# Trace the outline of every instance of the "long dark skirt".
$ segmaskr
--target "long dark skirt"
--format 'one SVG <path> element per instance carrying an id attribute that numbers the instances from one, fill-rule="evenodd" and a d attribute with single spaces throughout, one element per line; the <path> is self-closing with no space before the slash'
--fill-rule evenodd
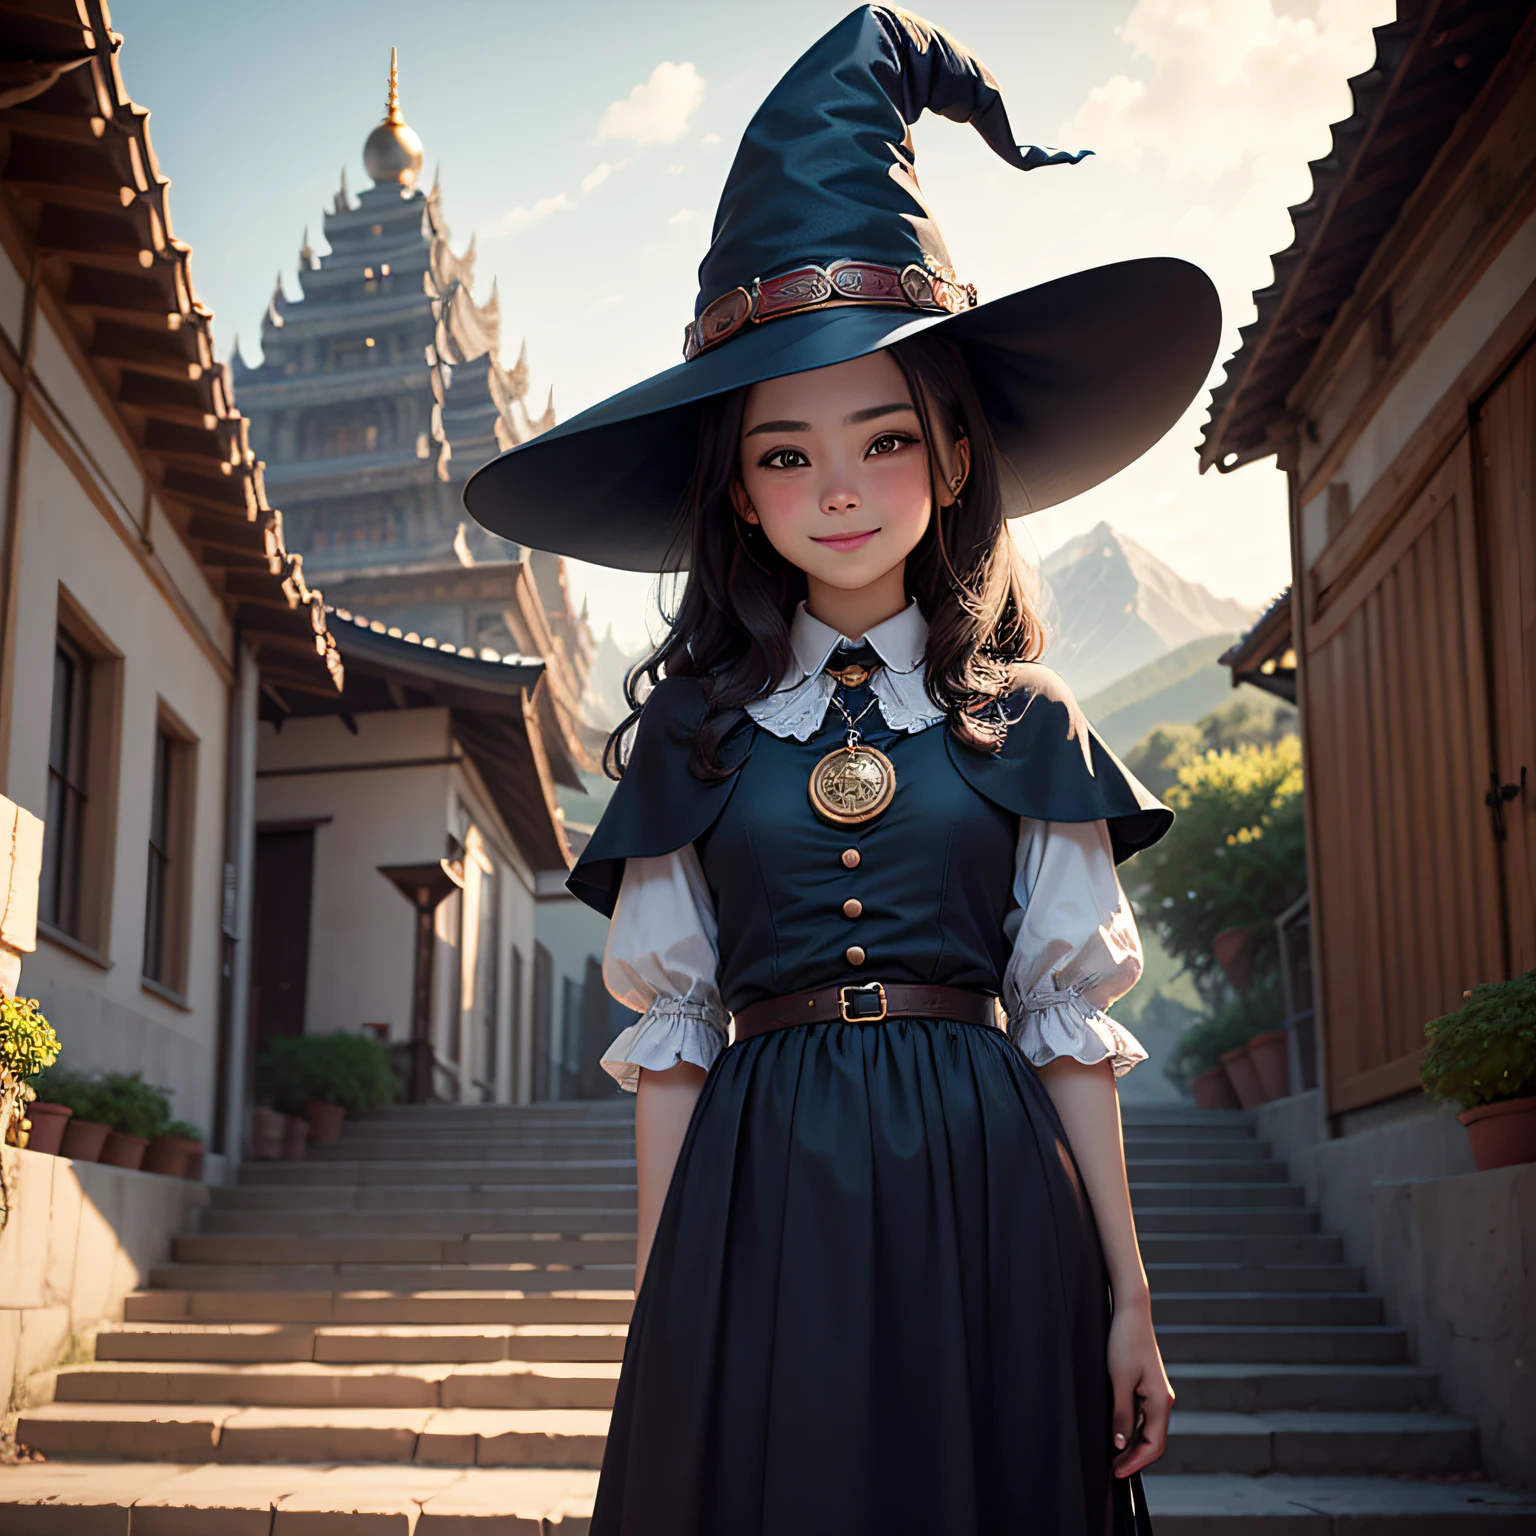
<path id="1" fill-rule="evenodd" d="M 1001 1031 L 957 1022 L 893 1021 L 789 1027 L 728 1048 L 709 1073 L 678 1161 L 632 1321 L 591 1529 L 595 1536 L 1117 1536 L 1137 1530 L 1128 1486 L 1111 1476 L 1111 1396 L 1104 1353 L 1109 1311 L 1102 1256 L 1087 1199 L 1049 1097 Z"/>

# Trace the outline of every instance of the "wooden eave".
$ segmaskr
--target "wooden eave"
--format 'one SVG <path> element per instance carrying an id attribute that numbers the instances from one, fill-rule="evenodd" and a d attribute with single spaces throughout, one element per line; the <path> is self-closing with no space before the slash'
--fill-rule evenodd
<path id="1" fill-rule="evenodd" d="M 190 271 L 190 248 L 173 236 L 164 179 L 147 132 L 148 113 L 129 100 L 116 61 L 121 38 L 113 33 L 105 0 L 27 0 L 0 7 L 0 236 L 22 273 L 47 294 L 114 425 L 138 459 L 149 487 L 191 548 L 212 588 L 260 655 L 268 641 L 301 641 L 315 685 L 335 692 L 343 681 L 340 657 L 326 623 L 323 599 L 305 583 L 300 559 L 285 547 L 280 516 L 270 506 L 226 372 L 215 360 L 210 312 L 198 303 Z"/>
<path id="2" fill-rule="evenodd" d="M 1330 154 L 1312 163 L 1312 195 L 1291 209 L 1294 237 L 1290 247 L 1272 257 L 1273 282 L 1253 295 L 1258 317 L 1240 331 L 1240 344 L 1215 391 L 1198 453 L 1202 471 L 1214 465 L 1225 473 L 1271 453 L 1293 417 L 1292 396 L 1368 266 L 1456 129 L 1458 121 L 1503 67 L 1521 27 L 1532 24 L 1529 6 L 1472 0 L 1399 0 L 1397 19 L 1374 30 L 1378 52 L 1371 68 L 1349 82 L 1355 109 L 1349 118 L 1333 126 Z"/>

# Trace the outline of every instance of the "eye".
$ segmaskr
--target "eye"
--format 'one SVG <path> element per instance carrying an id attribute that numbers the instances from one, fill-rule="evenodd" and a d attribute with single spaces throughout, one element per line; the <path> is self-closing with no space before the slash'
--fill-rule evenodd
<path id="1" fill-rule="evenodd" d="M 867 451 L 868 457 L 889 455 L 908 445 L 915 443 L 919 440 L 907 434 L 892 432 L 882 434 L 874 439 Z"/>
<path id="2" fill-rule="evenodd" d="M 771 451 L 759 460 L 759 467 L 774 469 L 795 469 L 809 466 L 809 461 L 801 449 L 790 447 L 785 447 Z"/>

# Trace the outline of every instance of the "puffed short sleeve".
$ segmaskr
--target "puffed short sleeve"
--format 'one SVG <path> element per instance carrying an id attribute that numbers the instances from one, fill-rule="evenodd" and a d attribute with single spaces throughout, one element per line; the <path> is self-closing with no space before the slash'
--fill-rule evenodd
<path id="1" fill-rule="evenodd" d="M 643 1016 L 615 1038 L 600 1063 L 628 1092 L 638 1090 L 641 1069 L 663 1071 L 686 1061 L 708 1069 L 725 1045 L 728 1019 L 718 991 L 716 921 L 712 897 L 692 844 L 658 857 L 630 857 L 626 862 L 606 944 L 602 976 L 611 995 Z"/>
<path id="2" fill-rule="evenodd" d="M 1011 1037 L 1034 1067 L 1065 1055 L 1089 1065 L 1108 1059 L 1119 1077 L 1148 1055 L 1132 1034 L 1103 1011 L 1137 982 L 1142 970 L 1141 944 L 1130 906 L 1118 882 L 1109 832 L 1103 820 L 1071 823 L 1037 821 L 1021 817 L 1013 893 L 1015 907 L 1003 924 L 1013 946 L 1002 986 Z"/>

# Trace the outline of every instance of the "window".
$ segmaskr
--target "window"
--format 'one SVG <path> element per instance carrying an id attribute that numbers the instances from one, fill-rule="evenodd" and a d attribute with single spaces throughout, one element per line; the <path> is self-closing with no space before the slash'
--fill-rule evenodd
<path id="1" fill-rule="evenodd" d="M 81 908 L 82 850 L 88 795 L 90 660 L 62 630 L 56 642 L 48 772 L 47 837 L 39 897 L 39 916 L 49 925 L 77 939 L 82 937 Z"/>
<path id="2" fill-rule="evenodd" d="M 155 735 L 147 859 L 144 942 L 142 974 L 146 983 L 180 997 L 186 990 L 187 931 L 190 907 L 192 810 L 195 782 L 195 743 L 188 733 L 162 708 Z"/>
<path id="3" fill-rule="evenodd" d="M 113 881 L 114 826 L 118 785 L 117 761 L 122 667 L 121 656 L 62 587 L 59 591 L 47 752 L 47 797 L 43 855 L 38 898 L 39 930 L 48 938 L 102 964 L 108 948 L 109 899 Z"/>

